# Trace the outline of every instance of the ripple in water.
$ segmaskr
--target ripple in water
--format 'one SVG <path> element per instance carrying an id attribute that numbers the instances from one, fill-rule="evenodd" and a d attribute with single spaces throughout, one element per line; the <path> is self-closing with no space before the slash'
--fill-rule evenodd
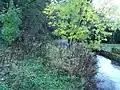
<path id="1" fill-rule="evenodd" d="M 111 60 L 108 59 L 102 56 L 97 55 L 98 64 L 99 68 L 99 72 L 97 76 L 97 80 L 98 79 L 103 82 L 98 83 L 98 87 L 100 88 L 104 88 L 101 90 L 120 90 L 120 66 L 114 67 L 116 66 L 111 64 Z"/>

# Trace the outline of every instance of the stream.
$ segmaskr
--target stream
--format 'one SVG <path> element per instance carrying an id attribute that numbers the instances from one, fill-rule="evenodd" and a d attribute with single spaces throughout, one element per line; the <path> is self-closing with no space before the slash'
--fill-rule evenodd
<path id="1" fill-rule="evenodd" d="M 108 59 L 102 56 L 98 55 L 97 54 L 98 67 L 99 65 L 98 74 L 96 76 L 97 81 L 99 81 L 97 84 L 98 90 L 120 90 L 120 66 L 117 65 L 117 63 L 115 64 L 112 63 L 111 60 Z M 66 40 L 56 40 L 54 41 L 60 45 L 60 46 L 65 47 L 68 43 L 68 41 Z"/>
<path id="2" fill-rule="evenodd" d="M 98 86 L 99 90 L 120 90 L 120 66 L 116 65 L 117 64 L 112 64 L 111 60 L 108 59 L 102 56 L 98 55 L 97 56 L 98 64 L 99 68 L 98 72 L 99 72 L 96 77 L 98 81 L 101 81 L 97 83 L 97 88 Z"/>

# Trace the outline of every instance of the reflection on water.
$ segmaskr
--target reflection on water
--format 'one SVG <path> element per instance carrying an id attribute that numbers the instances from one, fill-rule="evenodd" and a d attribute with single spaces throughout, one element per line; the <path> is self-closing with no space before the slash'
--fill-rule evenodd
<path id="1" fill-rule="evenodd" d="M 97 76 L 98 79 L 100 79 L 100 82 L 101 80 L 104 82 L 101 82 L 98 84 L 98 87 L 103 88 L 102 90 L 120 90 L 120 66 L 117 66 L 110 63 L 112 62 L 108 59 L 102 56 L 97 55 L 98 64 L 99 68 L 99 72 Z"/>

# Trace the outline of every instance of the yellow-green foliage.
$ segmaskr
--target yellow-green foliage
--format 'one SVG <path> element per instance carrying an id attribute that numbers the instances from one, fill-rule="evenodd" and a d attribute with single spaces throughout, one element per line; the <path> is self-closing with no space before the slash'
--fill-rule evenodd
<path id="1" fill-rule="evenodd" d="M 53 33 L 58 36 L 61 36 L 62 38 L 73 39 L 77 39 L 81 41 L 86 41 L 93 47 L 100 44 L 101 41 L 106 40 L 106 37 L 109 35 L 111 35 L 111 33 L 104 30 L 108 27 L 113 27 L 114 26 L 112 22 L 111 24 L 108 19 L 107 19 L 103 16 L 100 14 L 96 13 L 96 12 L 93 8 L 91 3 L 89 1 L 83 0 L 68 0 L 65 2 L 53 3 L 51 4 L 45 9 L 44 13 L 46 13 L 49 17 L 50 21 L 49 24 L 54 27 L 56 27 L 56 29 Z M 112 30 L 114 28 L 111 28 L 111 29 Z"/>

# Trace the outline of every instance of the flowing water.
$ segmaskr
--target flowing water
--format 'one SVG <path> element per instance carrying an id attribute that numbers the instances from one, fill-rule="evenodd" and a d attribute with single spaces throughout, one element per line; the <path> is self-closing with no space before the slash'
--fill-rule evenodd
<path id="1" fill-rule="evenodd" d="M 108 59 L 102 56 L 97 55 L 98 64 L 99 68 L 99 72 L 97 76 L 97 79 L 101 81 L 97 84 L 98 88 L 102 88 L 98 90 L 120 90 L 120 66 L 118 66 L 114 64 L 111 63 L 111 60 Z"/>

